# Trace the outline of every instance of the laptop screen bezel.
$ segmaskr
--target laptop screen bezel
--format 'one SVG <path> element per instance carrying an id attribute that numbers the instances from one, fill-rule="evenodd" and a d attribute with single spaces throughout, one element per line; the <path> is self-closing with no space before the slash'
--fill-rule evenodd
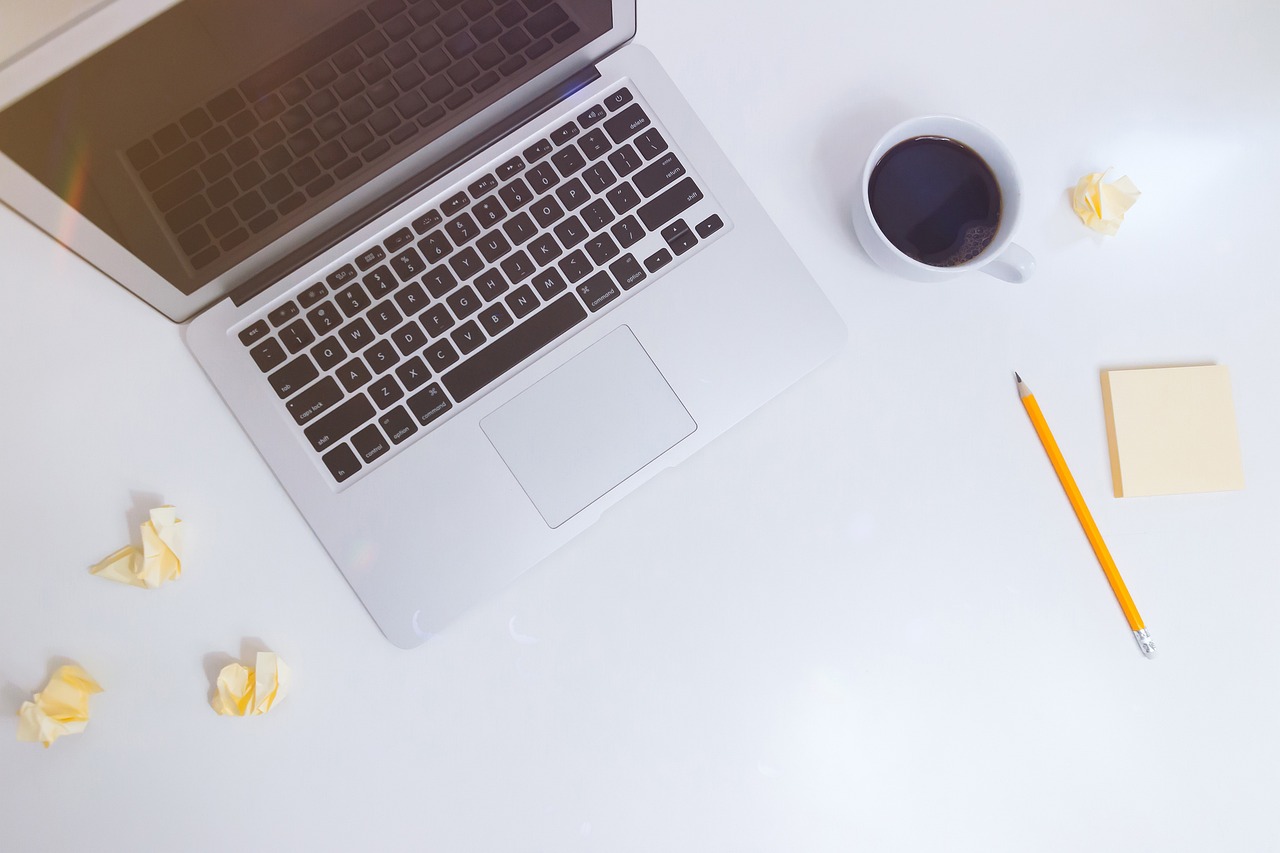
<path id="1" fill-rule="evenodd" d="M 189 294 L 185 294 L 8 157 L 0 152 L 0 201 L 176 323 L 186 321 L 222 299 L 244 283 L 335 227 L 342 219 L 419 172 L 428 171 L 438 160 L 549 91 L 633 39 L 636 27 L 635 0 L 611 0 L 613 27 L 502 99 L 446 133 L 290 233 Z M 116 0 L 96 8 L 0 67 L 0 110 L 6 107 L 182 0 Z"/>

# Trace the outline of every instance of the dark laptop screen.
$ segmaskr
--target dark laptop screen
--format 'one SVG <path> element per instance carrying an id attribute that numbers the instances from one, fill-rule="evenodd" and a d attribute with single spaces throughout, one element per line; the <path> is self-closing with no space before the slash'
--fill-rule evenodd
<path id="1" fill-rule="evenodd" d="M 0 150 L 181 291 L 190 294 L 322 210 L 608 31 L 612 25 L 611 0 L 238 0 L 184 0 L 0 113 Z"/>

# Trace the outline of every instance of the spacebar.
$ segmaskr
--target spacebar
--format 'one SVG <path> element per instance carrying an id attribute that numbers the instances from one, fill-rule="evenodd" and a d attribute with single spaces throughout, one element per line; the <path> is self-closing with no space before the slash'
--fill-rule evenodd
<path id="1" fill-rule="evenodd" d="M 532 316 L 486 347 L 476 352 L 466 361 L 443 377 L 444 385 L 456 401 L 465 400 L 584 319 L 588 314 L 571 291 Z"/>

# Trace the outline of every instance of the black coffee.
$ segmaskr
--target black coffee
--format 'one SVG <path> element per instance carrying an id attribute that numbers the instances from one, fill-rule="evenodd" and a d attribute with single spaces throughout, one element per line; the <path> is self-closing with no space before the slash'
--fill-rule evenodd
<path id="1" fill-rule="evenodd" d="M 868 191 L 871 211 L 882 232 L 893 245 L 909 257 L 932 266 L 947 267 L 964 263 L 978 256 L 994 240 L 1000 221 L 1002 204 L 999 186 L 989 165 L 971 148 L 953 139 L 923 135 L 894 145 L 880 160 L 871 174 Z"/>

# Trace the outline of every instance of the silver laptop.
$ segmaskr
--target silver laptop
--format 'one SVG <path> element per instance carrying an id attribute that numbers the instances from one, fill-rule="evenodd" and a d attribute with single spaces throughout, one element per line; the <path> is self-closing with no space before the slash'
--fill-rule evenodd
<path id="1" fill-rule="evenodd" d="M 415 646 L 558 548 L 647 479 L 690 455 L 831 355 L 847 334 L 829 303 L 652 55 L 634 43 L 635 6 L 625 0 L 115 0 L 0 69 L 0 199 L 184 328 L 188 345 L 382 631 L 397 646 Z"/>

